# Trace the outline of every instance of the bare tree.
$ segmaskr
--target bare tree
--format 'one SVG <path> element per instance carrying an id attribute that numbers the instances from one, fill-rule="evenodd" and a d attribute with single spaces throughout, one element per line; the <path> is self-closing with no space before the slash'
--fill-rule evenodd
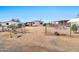
<path id="1" fill-rule="evenodd" d="M 16 33 L 16 28 L 15 24 L 13 24 L 7 27 L 11 29 L 10 31 L 10 36 L 12 39 L 12 34 L 11 33 L 15 33 L 14 34 Z"/>
<path id="2" fill-rule="evenodd" d="M 75 18 L 79 18 L 79 14 L 77 14 Z"/>

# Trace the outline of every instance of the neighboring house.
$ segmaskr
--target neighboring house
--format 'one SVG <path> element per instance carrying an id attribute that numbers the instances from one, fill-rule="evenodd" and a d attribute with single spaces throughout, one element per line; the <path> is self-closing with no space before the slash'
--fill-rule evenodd
<path id="1" fill-rule="evenodd" d="M 68 21 L 70 20 L 60 20 L 58 21 L 54 21 L 53 24 L 55 24 L 63 26 L 69 26 L 69 25 Z"/>
<path id="2" fill-rule="evenodd" d="M 71 25 L 76 24 L 78 27 L 79 29 L 79 18 L 73 18 L 75 19 L 71 19 L 67 22 L 70 23 Z"/>
<path id="3" fill-rule="evenodd" d="M 37 20 L 30 22 L 26 22 L 25 25 L 28 26 L 39 26 L 43 25 L 43 22 L 38 20 Z"/>
<path id="4" fill-rule="evenodd" d="M 8 26 L 13 25 L 17 26 L 19 24 L 23 24 L 17 21 L 11 21 L 13 20 L 10 21 L 0 22 L 0 31 L 4 31 L 10 29 L 9 27 L 8 29 Z"/>
<path id="5" fill-rule="evenodd" d="M 67 22 L 73 24 L 78 24 L 79 26 L 79 18 L 73 18 L 75 19 L 71 19 Z"/>
<path id="6" fill-rule="evenodd" d="M 0 26 L 2 26 L 6 27 L 10 25 L 16 25 L 20 23 L 21 22 L 13 21 L 7 21 L 3 22 L 0 22 Z"/>
<path id="7" fill-rule="evenodd" d="M 36 21 L 32 21 L 32 26 L 38 26 L 43 25 L 43 22 L 39 20 L 34 20 Z"/>
<path id="8" fill-rule="evenodd" d="M 25 26 L 32 26 L 32 22 L 27 22 L 26 21 Z"/>

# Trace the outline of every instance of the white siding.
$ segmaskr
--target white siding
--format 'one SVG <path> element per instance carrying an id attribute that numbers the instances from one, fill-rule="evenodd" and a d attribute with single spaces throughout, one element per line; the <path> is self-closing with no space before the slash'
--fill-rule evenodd
<path id="1" fill-rule="evenodd" d="M 15 24 L 15 25 L 19 24 L 19 22 L 15 22 L 11 21 L 11 22 L 4 22 L 0 23 L 2 26 L 7 26 L 11 25 Z M 8 23 L 8 25 L 6 24 Z"/>

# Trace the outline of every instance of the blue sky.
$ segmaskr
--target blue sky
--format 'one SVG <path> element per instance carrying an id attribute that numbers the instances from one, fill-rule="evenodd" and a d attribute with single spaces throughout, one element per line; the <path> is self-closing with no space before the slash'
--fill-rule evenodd
<path id="1" fill-rule="evenodd" d="M 23 22 L 35 20 L 41 19 L 42 21 L 47 22 L 53 21 L 66 19 L 70 19 L 75 18 L 78 13 L 79 15 L 79 6 L 0 6 L 0 21 L 4 21 L 11 20 L 13 18 L 17 19 L 18 18 Z"/>

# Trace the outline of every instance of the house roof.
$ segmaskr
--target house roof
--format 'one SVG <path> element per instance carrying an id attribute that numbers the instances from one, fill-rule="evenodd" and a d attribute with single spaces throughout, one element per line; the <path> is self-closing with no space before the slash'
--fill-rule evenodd
<path id="1" fill-rule="evenodd" d="M 66 21 L 70 21 L 68 20 L 57 20 L 59 21 L 54 21 L 57 22 Z"/>
<path id="2" fill-rule="evenodd" d="M 5 22 L 0 22 L 0 23 L 4 23 L 13 22 L 20 23 L 22 22 L 12 21 L 3 21 Z"/>
<path id="3" fill-rule="evenodd" d="M 69 21 L 67 22 L 79 22 L 79 18 L 76 18 L 72 19 Z"/>
<path id="4" fill-rule="evenodd" d="M 43 22 L 40 20 L 33 20 L 35 21 L 31 21 L 34 22 Z"/>

